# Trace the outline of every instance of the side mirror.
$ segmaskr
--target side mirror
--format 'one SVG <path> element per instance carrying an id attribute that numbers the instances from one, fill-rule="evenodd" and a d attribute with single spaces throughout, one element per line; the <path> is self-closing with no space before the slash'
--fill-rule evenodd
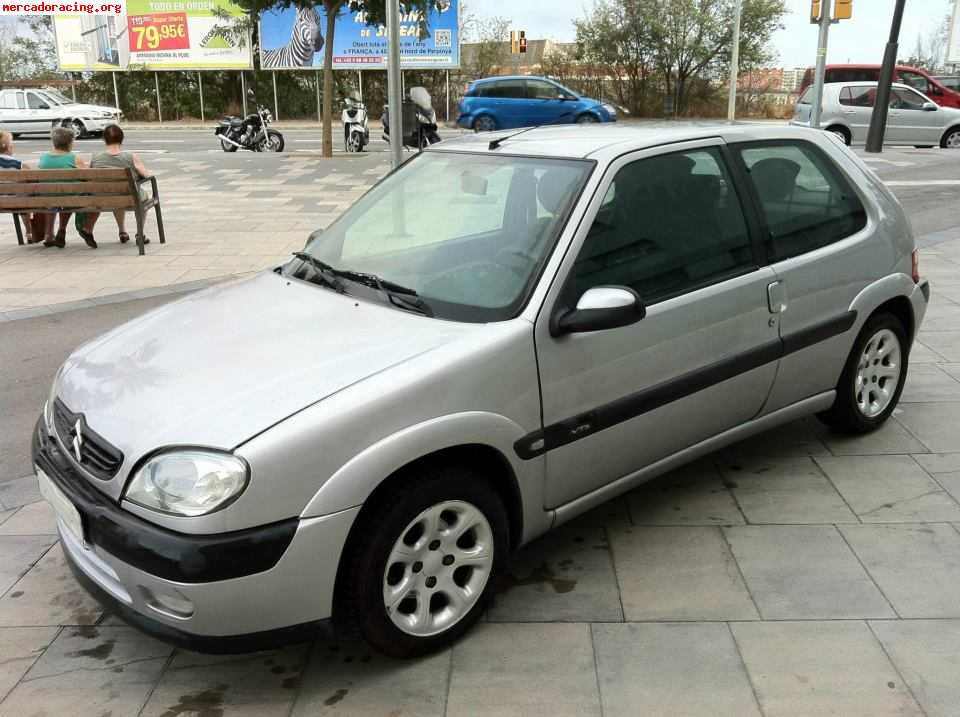
<path id="1" fill-rule="evenodd" d="M 937 111 L 939 106 L 932 102 L 924 102 L 921 108 L 925 111 Z"/>
<path id="2" fill-rule="evenodd" d="M 633 324 L 645 318 L 646 310 L 639 296 L 633 289 L 622 286 L 598 286 L 587 290 L 580 298 L 575 309 L 562 310 L 554 314 L 551 323 L 551 335 L 557 337 L 564 334 L 589 332 L 617 328 Z"/>
<path id="3" fill-rule="evenodd" d="M 49 105 L 45 103 L 39 103 L 38 108 L 39 109 L 50 109 Z"/>

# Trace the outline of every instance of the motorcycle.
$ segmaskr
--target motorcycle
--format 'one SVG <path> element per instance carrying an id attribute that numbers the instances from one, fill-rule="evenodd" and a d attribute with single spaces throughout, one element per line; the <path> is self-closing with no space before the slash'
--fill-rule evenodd
<path id="1" fill-rule="evenodd" d="M 344 147 L 346 152 L 362 152 L 365 145 L 369 144 L 369 133 L 366 107 L 362 102 L 358 92 L 354 91 L 348 95 L 345 102 L 346 106 L 342 113 L 342 119 L 344 130 Z"/>
<path id="2" fill-rule="evenodd" d="M 402 140 L 403 146 L 420 150 L 427 146 L 441 141 L 436 120 L 436 114 L 432 106 L 431 98 L 427 90 L 422 87 L 412 87 L 408 92 L 408 97 L 403 100 L 402 107 L 401 123 L 403 131 Z M 383 131 L 383 140 L 389 143 L 389 107 L 384 105 L 384 112 L 382 117 Z"/>
<path id="3" fill-rule="evenodd" d="M 284 147 L 284 139 L 281 133 L 268 127 L 273 121 L 272 115 L 267 108 L 256 103 L 256 99 L 251 89 L 247 94 L 255 104 L 257 111 L 248 115 L 244 118 L 233 116 L 227 116 L 221 119 L 214 131 L 215 136 L 219 139 L 224 152 L 234 152 L 240 149 L 261 152 L 265 151 L 282 152 Z"/>

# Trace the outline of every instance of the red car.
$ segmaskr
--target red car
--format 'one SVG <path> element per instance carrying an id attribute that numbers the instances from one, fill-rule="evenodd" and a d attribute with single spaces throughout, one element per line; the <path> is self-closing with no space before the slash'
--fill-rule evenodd
<path id="1" fill-rule="evenodd" d="M 956 108 L 960 109 L 960 92 L 948 87 L 922 69 L 898 64 L 895 69 L 893 81 L 903 83 L 913 87 L 929 97 L 940 106 Z M 848 64 L 846 65 L 827 65 L 825 75 L 825 83 L 846 82 L 879 82 L 880 64 Z M 800 94 L 813 82 L 813 67 L 806 71 L 799 90 Z"/>

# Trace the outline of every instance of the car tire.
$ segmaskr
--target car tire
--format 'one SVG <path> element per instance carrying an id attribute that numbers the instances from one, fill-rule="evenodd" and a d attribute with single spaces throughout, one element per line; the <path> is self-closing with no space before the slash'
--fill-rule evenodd
<path id="1" fill-rule="evenodd" d="M 495 120 L 492 116 L 483 114 L 477 117 L 473 123 L 473 131 L 478 132 L 495 131 L 497 128 L 497 124 Z"/>
<path id="2" fill-rule="evenodd" d="M 875 430 L 884 424 L 896 407 L 906 380 L 909 355 L 909 342 L 906 330 L 901 321 L 891 313 L 882 312 L 871 316 L 860 331 L 845 365 L 836 389 L 836 398 L 832 408 L 818 415 L 825 423 L 842 432 L 854 434 L 864 434 Z"/>
<path id="3" fill-rule="evenodd" d="M 590 124 L 597 123 L 600 121 L 597 117 L 592 114 L 588 112 L 581 115 L 576 119 L 576 124 Z"/>
<path id="4" fill-rule="evenodd" d="M 951 128 L 945 132 L 941 140 L 940 147 L 946 149 L 960 149 L 960 126 L 956 126 Z"/>
<path id="5" fill-rule="evenodd" d="M 826 128 L 826 131 L 837 135 L 841 137 L 843 141 L 846 146 L 850 146 L 852 141 L 850 133 L 847 129 L 841 126 L 833 126 Z"/>
<path id="6" fill-rule="evenodd" d="M 419 657 L 452 644 L 478 620 L 493 593 L 498 572 L 506 558 L 509 539 L 508 520 L 504 505 L 481 471 L 463 466 L 427 464 L 378 499 L 372 511 L 362 517 L 351 535 L 350 546 L 343 556 L 344 590 L 339 591 L 338 602 L 362 636 L 372 647 L 387 655 L 400 658 Z"/>
<path id="7" fill-rule="evenodd" d="M 74 119 L 69 122 L 64 124 L 65 127 L 73 130 L 76 139 L 82 139 L 86 137 L 88 133 L 87 134 L 86 128 L 82 121 L 78 119 Z"/>

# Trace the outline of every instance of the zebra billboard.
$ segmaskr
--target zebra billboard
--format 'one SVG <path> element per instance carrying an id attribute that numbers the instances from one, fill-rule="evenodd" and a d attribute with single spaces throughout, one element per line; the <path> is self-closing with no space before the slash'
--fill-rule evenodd
<path id="1" fill-rule="evenodd" d="M 230 0 L 127 0 L 125 13 L 117 15 L 55 15 L 54 21 L 59 67 L 64 71 L 101 70 L 155 70 L 252 69 L 251 43 L 247 37 L 239 39 L 228 28 L 232 21 L 243 17 L 243 11 Z"/>
<path id="2" fill-rule="evenodd" d="M 263 69 L 289 69 L 322 68 L 324 64 L 326 13 L 321 6 L 307 9 L 285 8 L 278 6 L 262 14 L 260 20 L 260 64 Z M 459 0 L 443 0 L 428 15 L 429 36 L 421 41 L 419 34 L 420 12 L 400 13 L 400 43 L 401 65 L 403 69 L 456 69 L 460 65 Z M 381 25 L 367 25 L 365 13 L 347 11 L 337 17 L 333 45 L 333 69 L 385 69 L 388 50 L 386 28 Z"/>

